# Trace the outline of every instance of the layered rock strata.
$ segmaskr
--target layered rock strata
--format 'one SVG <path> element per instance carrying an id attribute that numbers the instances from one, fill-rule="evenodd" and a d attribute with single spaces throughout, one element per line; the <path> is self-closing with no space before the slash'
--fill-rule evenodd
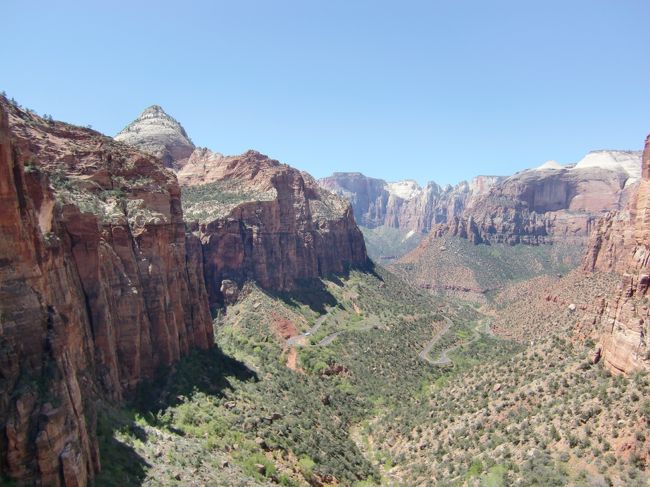
<path id="1" fill-rule="evenodd" d="M 374 228 L 382 226 L 423 233 L 427 233 L 436 225 L 445 223 L 461 216 L 465 208 L 472 207 L 475 199 L 484 194 L 502 178 L 490 176 L 478 176 L 469 182 L 463 182 L 453 187 L 449 185 L 442 187 L 434 182 L 429 182 L 423 189 L 414 181 L 409 180 L 392 183 L 379 179 L 371 178 L 359 173 L 335 173 L 331 176 L 318 181 L 320 185 L 351 202 L 356 220 L 359 224 L 368 228 Z"/>
<path id="2" fill-rule="evenodd" d="M 224 156 L 205 149 L 197 149 L 178 175 L 183 188 L 183 198 L 186 218 L 198 220 L 195 230 L 203 245 L 204 269 L 211 306 L 216 307 L 223 303 L 222 282 L 231 281 L 241 286 L 246 280 L 253 280 L 266 289 L 284 291 L 295 289 L 301 280 L 317 278 L 347 271 L 350 267 L 366 265 L 367 257 L 363 236 L 356 225 L 350 203 L 321 188 L 311 176 L 254 151 L 249 151 L 239 156 Z"/>
<path id="3" fill-rule="evenodd" d="M 621 285 L 615 295 L 603 303 L 600 315 L 592 321 L 600 335 L 598 354 L 610 370 L 619 373 L 630 373 L 641 370 L 650 370 L 650 313 L 647 296 L 650 283 L 650 135 L 646 140 L 642 160 L 642 179 L 624 211 L 610 213 L 594 230 L 584 262 L 585 269 L 622 273 Z"/>
<path id="4" fill-rule="evenodd" d="M 180 123 L 168 114 L 158 105 L 154 105 L 144 110 L 136 119 L 115 136 L 115 140 L 126 143 L 151 154 L 161 159 L 167 168 L 180 169 L 190 157 L 195 148 L 193 143 Z"/>
<path id="5" fill-rule="evenodd" d="M 505 179 L 475 200 L 471 208 L 467 208 L 460 216 L 434 229 L 435 234 L 450 234 L 467 238 L 476 243 L 538 244 L 572 240 L 584 243 L 591 231 L 594 223 L 607 211 L 622 208 L 625 204 L 636 179 L 626 171 L 594 166 L 577 167 L 544 168 L 525 171 Z"/>
<path id="6" fill-rule="evenodd" d="M 170 365 L 193 348 L 208 348 L 214 339 L 202 272 L 202 254 L 198 238 L 185 232 L 177 180 L 156 158 L 127 147 L 93 131 L 43 119 L 19 109 L 0 98 L 0 362 L 1 378 L 0 399 L 0 473 L 10 478 L 47 485 L 84 486 L 101 467 L 95 435 L 94 398 L 102 396 L 119 401 L 142 380 L 153 377 L 157 368 Z"/>
<path id="7" fill-rule="evenodd" d="M 550 243 L 555 239 L 565 241 L 570 238 L 584 244 L 594 223 L 608 211 L 623 208 L 640 176 L 640 153 L 632 151 L 594 151 L 574 165 L 562 166 L 551 161 L 537 168 L 521 172 L 509 177 L 479 176 L 470 181 L 442 188 L 434 182 L 421 189 L 413 180 L 391 183 L 354 173 L 337 173 L 319 181 L 322 186 L 329 189 L 351 201 L 357 221 L 369 229 L 383 225 L 409 231 L 432 234 L 434 238 L 444 235 L 458 236 L 479 243 L 539 244 Z"/>
<path id="8" fill-rule="evenodd" d="M 234 291 L 233 285 L 241 287 L 246 280 L 255 280 L 260 286 L 273 291 L 290 291 L 302 281 L 344 272 L 351 267 L 366 265 L 367 257 L 363 236 L 357 226 L 349 202 L 320 187 L 311 176 L 254 151 L 235 156 L 227 156 L 202 148 L 195 148 L 183 142 L 187 137 L 182 127 L 159 107 L 150 107 L 115 138 L 156 154 L 163 152 L 171 157 L 170 167 L 176 170 L 183 189 L 183 204 L 186 218 L 195 236 L 201 241 L 204 260 L 204 275 L 212 309 L 222 305 Z M 175 136 L 170 137 L 169 119 L 173 120 Z M 180 145 L 185 150 L 174 152 Z"/>

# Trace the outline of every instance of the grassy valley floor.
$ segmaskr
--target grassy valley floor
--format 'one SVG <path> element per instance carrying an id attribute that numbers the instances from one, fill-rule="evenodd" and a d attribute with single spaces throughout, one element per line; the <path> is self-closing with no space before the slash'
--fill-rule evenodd
<path id="1" fill-rule="evenodd" d="M 630 379 L 614 378 L 587 361 L 591 348 L 572 342 L 569 329 L 557 327 L 532 345 L 497 337 L 488 332 L 494 319 L 462 301 L 434 295 L 379 267 L 369 272 L 354 271 L 348 276 L 304 284 L 296 294 L 270 294 L 251 284 L 241 291 L 239 299 L 215 320 L 216 346 L 212 351 L 192 354 L 154 384 L 143 387 L 128 409 L 102 405 L 99 428 L 103 470 L 95 485 L 280 485 L 291 486 L 322 485 L 645 485 L 648 450 L 645 434 L 650 416 L 648 378 L 641 376 Z M 502 311 L 512 304 L 504 298 Z"/>

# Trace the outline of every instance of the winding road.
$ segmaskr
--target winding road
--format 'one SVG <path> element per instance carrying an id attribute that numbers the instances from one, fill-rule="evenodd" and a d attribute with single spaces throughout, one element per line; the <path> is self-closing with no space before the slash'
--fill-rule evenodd
<path id="1" fill-rule="evenodd" d="M 328 310 L 325 314 L 316 319 L 313 326 L 307 331 L 298 335 L 293 336 L 287 339 L 286 346 L 289 347 L 300 347 L 308 345 L 309 336 L 314 336 L 326 320 L 332 311 Z M 378 327 L 378 324 L 372 324 L 359 327 L 341 330 L 335 332 L 323 338 L 315 345 L 320 346 L 329 346 L 337 337 L 343 333 L 353 331 L 366 331 Z"/>
<path id="2" fill-rule="evenodd" d="M 441 352 L 439 358 L 436 360 L 432 360 L 429 355 L 432 349 L 445 333 L 447 333 L 453 324 L 452 320 L 447 317 L 442 317 L 446 322 L 445 327 L 430 340 L 426 345 L 424 349 L 420 352 L 419 357 L 432 365 L 444 367 L 452 364 L 451 360 L 448 356 L 449 353 L 464 345 L 468 345 L 474 342 L 480 338 L 481 334 L 480 328 L 484 325 L 484 332 L 490 334 L 491 334 L 489 320 L 487 320 L 483 323 L 479 324 L 474 330 L 474 337 L 468 342 L 464 343 L 462 342 L 445 349 Z"/>
<path id="3" fill-rule="evenodd" d="M 443 335 L 447 333 L 453 324 L 452 320 L 447 317 L 443 317 L 446 323 L 442 330 L 439 332 L 426 344 L 424 349 L 420 352 L 419 357 L 433 365 L 439 366 L 443 366 L 448 364 L 451 362 L 448 358 L 446 354 L 447 350 L 443 351 L 439 359 L 435 361 L 430 358 L 429 355 L 432 349 L 435 345 L 442 337 Z"/>
<path id="4" fill-rule="evenodd" d="M 445 334 L 449 332 L 454 323 L 449 317 L 443 316 L 445 323 L 444 327 L 430 340 L 426 344 L 424 348 L 419 354 L 419 358 L 427 362 L 432 365 L 442 367 L 452 365 L 452 361 L 449 357 L 449 354 L 462 346 L 471 344 L 479 339 L 482 333 L 491 334 L 490 321 L 486 320 L 480 323 L 474 330 L 474 335 L 469 342 L 461 342 L 456 344 L 441 351 L 439 357 L 435 360 L 430 357 L 430 353 L 433 348 Z M 285 344 L 289 347 L 300 347 L 308 345 L 309 337 L 315 335 L 331 313 L 329 309 L 325 314 L 316 319 L 313 326 L 307 331 L 289 338 Z M 368 330 L 377 327 L 377 325 L 369 325 L 351 330 L 339 330 L 321 339 L 316 345 L 319 346 L 328 346 L 340 335 L 348 331 L 357 331 Z M 485 329 L 480 330 L 481 326 Z"/>
<path id="5" fill-rule="evenodd" d="M 308 331 L 298 335 L 293 336 L 287 339 L 286 346 L 305 346 L 304 341 L 308 340 L 308 337 L 315 334 L 328 317 L 330 313 L 329 309 L 327 312 L 318 318 L 316 320 L 314 324 Z"/>

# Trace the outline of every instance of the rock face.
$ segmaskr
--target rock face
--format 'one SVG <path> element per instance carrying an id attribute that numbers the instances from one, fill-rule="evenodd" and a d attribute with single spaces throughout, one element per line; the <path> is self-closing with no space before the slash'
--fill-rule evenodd
<path id="1" fill-rule="evenodd" d="M 595 221 L 607 212 L 624 206 L 634 185 L 638 178 L 620 167 L 614 168 L 591 166 L 583 167 L 579 164 L 573 167 L 535 169 L 521 172 L 504 179 L 494 186 L 485 194 L 476 198 L 472 206 L 465 209 L 461 216 L 435 228 L 434 233 L 438 235 L 445 234 L 457 235 L 478 243 L 538 244 L 571 240 L 585 242 Z"/>
<path id="2" fill-rule="evenodd" d="M 211 306 L 218 306 L 229 299 L 224 290 L 231 294 L 233 281 L 240 287 L 247 280 L 254 280 L 262 287 L 276 291 L 292 290 L 302 279 L 312 279 L 346 271 L 349 267 L 366 265 L 367 258 L 363 236 L 357 226 L 349 203 L 321 188 L 311 176 L 254 151 L 249 151 L 239 156 L 225 156 L 203 149 L 197 149 L 178 176 L 183 189 L 183 201 L 186 218 L 198 220 L 195 233 L 203 243 L 204 269 Z"/>
<path id="3" fill-rule="evenodd" d="M 229 302 L 236 293 L 232 283 L 240 287 L 247 280 L 254 280 L 261 286 L 274 291 L 292 290 L 301 279 L 311 279 L 342 272 L 351 267 L 365 265 L 367 257 L 363 236 L 357 226 L 349 203 L 320 187 L 312 177 L 255 151 L 250 151 L 238 156 L 227 156 L 202 148 L 194 148 L 179 124 L 157 106 L 148 109 L 115 138 L 140 148 L 163 148 L 170 161 L 167 165 L 176 170 L 183 189 L 183 205 L 187 221 L 195 220 L 193 235 L 201 241 L 204 259 L 204 273 L 211 306 L 215 308 Z"/>
<path id="4" fill-rule="evenodd" d="M 619 291 L 608 301 L 603 303 L 600 315 L 594 322 L 600 334 L 600 355 L 609 369 L 619 373 L 629 373 L 639 370 L 650 370 L 650 313 L 647 303 L 647 296 L 650 283 L 650 135 L 646 140 L 642 161 L 642 178 L 624 211 L 613 212 L 603 219 L 591 235 L 589 248 L 584 261 L 584 267 L 588 270 L 613 271 L 623 275 Z"/>
<path id="5" fill-rule="evenodd" d="M 190 157 L 195 147 L 182 126 L 173 118 L 164 112 L 160 106 L 154 105 L 142 111 L 139 117 L 132 122 L 115 136 L 115 140 L 129 144 L 153 155 L 161 159 L 167 168 L 180 169 Z"/>
<path id="6" fill-rule="evenodd" d="M 423 233 L 428 233 L 435 225 L 447 222 L 461 215 L 465 207 L 471 207 L 474 199 L 488 191 L 491 187 L 499 182 L 502 178 L 490 176 L 478 176 L 468 183 L 463 182 L 454 187 L 448 185 L 444 188 L 431 181 L 422 189 L 415 181 L 409 180 L 390 183 L 380 179 L 371 178 L 358 173 L 335 173 L 331 176 L 318 181 L 321 186 L 347 199 L 351 202 L 356 220 L 359 224 L 369 228 L 384 226 Z"/>
<path id="7" fill-rule="evenodd" d="M 50 122 L 20 110 L 0 97 L 0 364 L 2 387 L 0 391 L 0 474 L 28 483 L 39 482 L 43 485 L 85 485 L 100 467 L 95 431 L 94 399 L 98 394 L 118 401 L 144 378 L 151 378 L 158 367 L 169 365 L 194 347 L 207 348 L 214 339 L 203 279 L 201 246 L 197 238 L 185 232 L 178 185 L 175 176 L 161 166 L 158 160 L 94 132 L 58 122 Z"/>
<path id="8" fill-rule="evenodd" d="M 432 182 L 422 189 L 411 181 L 392 183 L 366 177 L 358 173 L 337 173 L 320 181 L 321 185 L 350 200 L 358 222 L 370 228 L 382 225 L 433 234 L 434 238 L 443 235 L 454 235 L 469 239 L 476 243 L 517 243 L 536 244 L 553 242 L 553 238 L 586 240 L 595 221 L 609 210 L 623 208 L 635 184 L 640 178 L 640 153 L 627 151 L 597 151 L 589 154 L 575 165 L 562 166 L 551 160 L 538 168 L 521 172 L 509 177 L 480 176 L 469 182 L 443 188 Z"/>

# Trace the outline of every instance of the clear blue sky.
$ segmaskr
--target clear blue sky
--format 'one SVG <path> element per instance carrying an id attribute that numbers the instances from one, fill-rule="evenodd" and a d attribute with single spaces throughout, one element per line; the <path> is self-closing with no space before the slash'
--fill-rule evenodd
<path id="1" fill-rule="evenodd" d="M 565 163 L 575 161 L 589 150 L 603 148 L 639 149 L 650 128 L 650 0 L 499 0 L 397 1 L 360 0 L 96 1 L 3 0 L 1 7 L 0 88 L 28 107 L 66 121 L 93 127 L 112 136 L 150 104 L 160 104 L 183 124 L 195 143 L 231 155 L 252 147 L 320 177 L 335 171 L 357 171 L 391 180 L 409 178 L 453 183 L 480 174 L 506 174 L 553 159 Z"/>

